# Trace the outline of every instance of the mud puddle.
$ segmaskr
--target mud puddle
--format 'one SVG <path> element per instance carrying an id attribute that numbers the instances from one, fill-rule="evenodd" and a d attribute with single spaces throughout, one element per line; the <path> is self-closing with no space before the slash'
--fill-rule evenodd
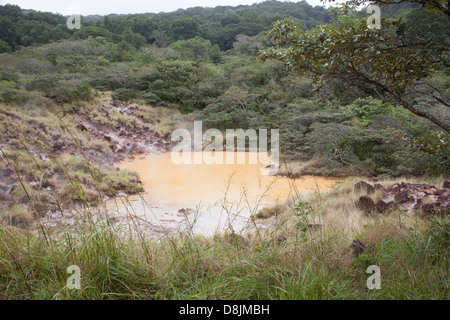
<path id="1" fill-rule="evenodd" d="M 146 193 L 130 197 L 125 201 L 119 199 L 109 203 L 107 208 L 120 214 L 131 213 L 135 214 L 161 232 L 184 231 L 190 229 L 195 233 L 209 236 L 222 231 L 231 227 L 236 233 L 245 228 L 254 227 L 254 222 L 248 218 L 263 208 L 283 203 L 290 197 L 306 193 L 330 191 L 339 179 L 309 176 L 304 176 L 297 179 L 265 175 L 264 168 L 259 164 L 225 164 L 186 164 L 176 165 L 172 160 L 170 153 L 156 155 L 152 154 L 134 157 L 135 159 L 123 161 L 118 167 L 138 171 Z M 244 154 L 248 160 L 249 153 Z"/>

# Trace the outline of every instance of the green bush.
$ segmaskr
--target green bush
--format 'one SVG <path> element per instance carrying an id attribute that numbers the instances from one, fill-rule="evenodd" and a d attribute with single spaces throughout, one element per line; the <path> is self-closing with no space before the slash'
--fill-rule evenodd
<path id="1" fill-rule="evenodd" d="M 429 161 L 429 166 L 428 170 L 432 173 L 436 175 L 443 175 L 448 176 L 450 169 L 450 136 L 446 133 L 442 131 L 438 132 L 431 132 L 419 137 L 411 137 L 407 138 L 411 145 L 411 151 L 417 151 L 424 155 L 428 157 Z"/>
<path id="2" fill-rule="evenodd" d="M 58 103 L 69 103 L 76 100 L 88 100 L 92 98 L 92 95 L 89 83 L 85 81 L 67 80 L 60 80 L 54 88 L 50 89 L 48 96 L 54 100 Z"/>
<path id="3" fill-rule="evenodd" d="M 365 128 L 370 124 L 374 116 L 378 114 L 388 114 L 390 111 L 390 107 L 386 105 L 381 101 L 377 99 L 371 98 L 358 98 L 351 104 L 344 107 L 344 111 L 345 115 L 353 119 L 357 122 L 360 127 Z"/>
<path id="4" fill-rule="evenodd" d="M 12 81 L 0 81 L 0 102 L 3 102 L 8 104 L 15 103 L 24 103 L 27 99 L 27 92 L 19 85 L 16 82 Z"/>
<path id="5" fill-rule="evenodd" d="M 124 101 L 126 102 L 134 99 L 137 98 L 139 93 L 135 90 L 133 89 L 129 89 L 121 88 L 116 90 L 115 90 L 112 96 L 112 98 L 113 100 Z"/>

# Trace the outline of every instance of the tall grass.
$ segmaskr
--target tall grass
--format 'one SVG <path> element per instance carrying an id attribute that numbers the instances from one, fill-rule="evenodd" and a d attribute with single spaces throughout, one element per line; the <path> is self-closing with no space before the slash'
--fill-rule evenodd
<path id="1" fill-rule="evenodd" d="M 430 299 L 449 299 L 449 261 L 450 231 L 448 218 L 427 221 L 399 212 L 373 217 L 363 216 L 354 206 L 354 200 L 360 195 L 353 193 L 354 178 L 338 183 L 333 191 L 327 194 L 318 193 L 306 197 L 293 191 L 293 197 L 263 223 L 256 217 L 258 205 L 254 206 L 248 223 L 250 229 L 234 230 L 232 226 L 233 212 L 224 200 L 224 209 L 230 216 L 230 230 L 212 237 L 204 237 L 193 232 L 196 220 L 192 219 L 188 228 L 175 233 L 165 229 L 157 236 L 147 233 L 145 223 L 133 210 L 133 203 L 125 198 L 126 208 L 119 221 L 104 204 L 98 170 L 91 163 L 74 159 L 68 163 L 48 152 L 49 157 L 78 195 L 77 204 L 62 201 L 54 194 L 62 218 L 70 212 L 73 217 L 73 225 L 48 224 L 33 204 L 36 200 L 27 188 L 17 162 L 11 161 L 7 152 L 3 150 L 3 160 L 14 172 L 26 195 L 28 205 L 34 218 L 34 227 L 20 228 L 4 223 L 0 224 L 0 299 Z M 367 290 L 365 269 L 372 264 L 380 266 L 382 278 L 381 290 Z M 75 175 L 70 166 L 87 166 L 84 175 L 96 184 L 95 196 L 99 198 L 94 205 L 86 193 L 83 180 Z M 66 271 L 71 264 L 81 268 L 81 290 L 68 289 L 67 280 L 70 275 Z M 368 250 L 357 256 L 353 256 L 350 245 L 355 238 L 367 245 Z M 46 179 L 40 162 L 36 158 L 37 170 L 42 170 L 42 181 Z M 116 173 L 108 172 L 110 179 L 121 179 Z M 380 181 L 387 186 L 393 181 Z M 249 203 L 244 195 L 242 203 Z M 29 151 L 24 143 L 25 152 Z"/>

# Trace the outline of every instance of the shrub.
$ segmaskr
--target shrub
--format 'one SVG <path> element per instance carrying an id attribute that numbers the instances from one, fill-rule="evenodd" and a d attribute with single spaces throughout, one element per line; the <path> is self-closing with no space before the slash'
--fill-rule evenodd
<path id="1" fill-rule="evenodd" d="M 354 119 L 360 127 L 364 128 L 368 126 L 372 120 L 374 115 L 381 114 L 387 114 L 390 110 L 389 106 L 383 104 L 383 102 L 377 99 L 371 98 L 359 98 L 351 104 L 344 107 L 344 111 L 345 115 L 349 117 Z"/>
<path id="2" fill-rule="evenodd" d="M 74 203 L 78 203 L 87 205 L 88 204 L 95 206 L 99 203 L 99 194 L 97 190 L 86 187 L 80 184 L 78 184 L 73 181 L 65 184 L 61 189 L 59 193 L 59 196 L 62 202 L 66 205 L 70 205 Z"/>
<path id="3" fill-rule="evenodd" d="M 27 99 L 27 92 L 20 86 L 17 83 L 13 81 L 0 81 L 0 102 L 9 103 L 7 104 L 14 103 L 22 103 L 26 101 Z"/>
<path id="4" fill-rule="evenodd" d="M 134 99 L 138 96 L 138 92 L 136 90 L 132 89 L 129 89 L 122 88 L 115 90 L 115 91 L 112 96 L 113 101 L 114 100 L 125 101 L 129 101 Z"/>
<path id="5" fill-rule="evenodd" d="M 52 88 L 48 94 L 52 99 L 59 103 L 69 103 L 75 100 L 88 100 L 92 97 L 91 94 L 89 83 L 85 81 L 69 80 L 60 80 L 56 85 L 56 87 Z"/>

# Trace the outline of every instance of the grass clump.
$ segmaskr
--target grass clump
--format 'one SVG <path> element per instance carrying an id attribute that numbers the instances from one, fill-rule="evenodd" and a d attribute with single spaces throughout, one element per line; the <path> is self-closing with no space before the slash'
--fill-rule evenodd
<path id="1" fill-rule="evenodd" d="M 72 182 L 68 182 L 63 186 L 59 192 L 60 197 L 62 202 L 63 203 L 68 206 L 74 203 L 78 203 L 94 205 L 98 205 L 101 201 L 101 195 L 99 195 L 98 191 L 94 189 L 88 188 L 80 184 L 73 184 Z"/>
<path id="2" fill-rule="evenodd" d="M 43 216 L 47 211 L 47 204 L 49 200 L 48 196 L 45 192 L 41 190 L 37 190 L 33 188 L 28 184 L 24 184 L 16 183 L 11 190 L 11 196 L 14 204 L 18 205 L 19 204 L 27 204 L 31 209 L 35 215 Z"/>
<path id="3" fill-rule="evenodd" d="M 13 205 L 12 207 L 6 210 L 0 210 L 0 221 L 15 226 L 23 228 L 29 227 L 32 221 L 32 216 L 27 209 L 27 208 L 22 205 Z"/>
<path id="4" fill-rule="evenodd" d="M 285 209 L 285 207 L 281 205 L 277 205 L 270 207 L 261 209 L 255 216 L 258 219 L 268 219 L 274 216 L 276 217 L 282 213 Z"/>
<path id="5" fill-rule="evenodd" d="M 113 109 L 108 115 L 110 120 L 117 124 L 133 129 L 136 127 L 136 123 L 135 119 L 132 118 L 122 114 L 117 109 Z"/>

